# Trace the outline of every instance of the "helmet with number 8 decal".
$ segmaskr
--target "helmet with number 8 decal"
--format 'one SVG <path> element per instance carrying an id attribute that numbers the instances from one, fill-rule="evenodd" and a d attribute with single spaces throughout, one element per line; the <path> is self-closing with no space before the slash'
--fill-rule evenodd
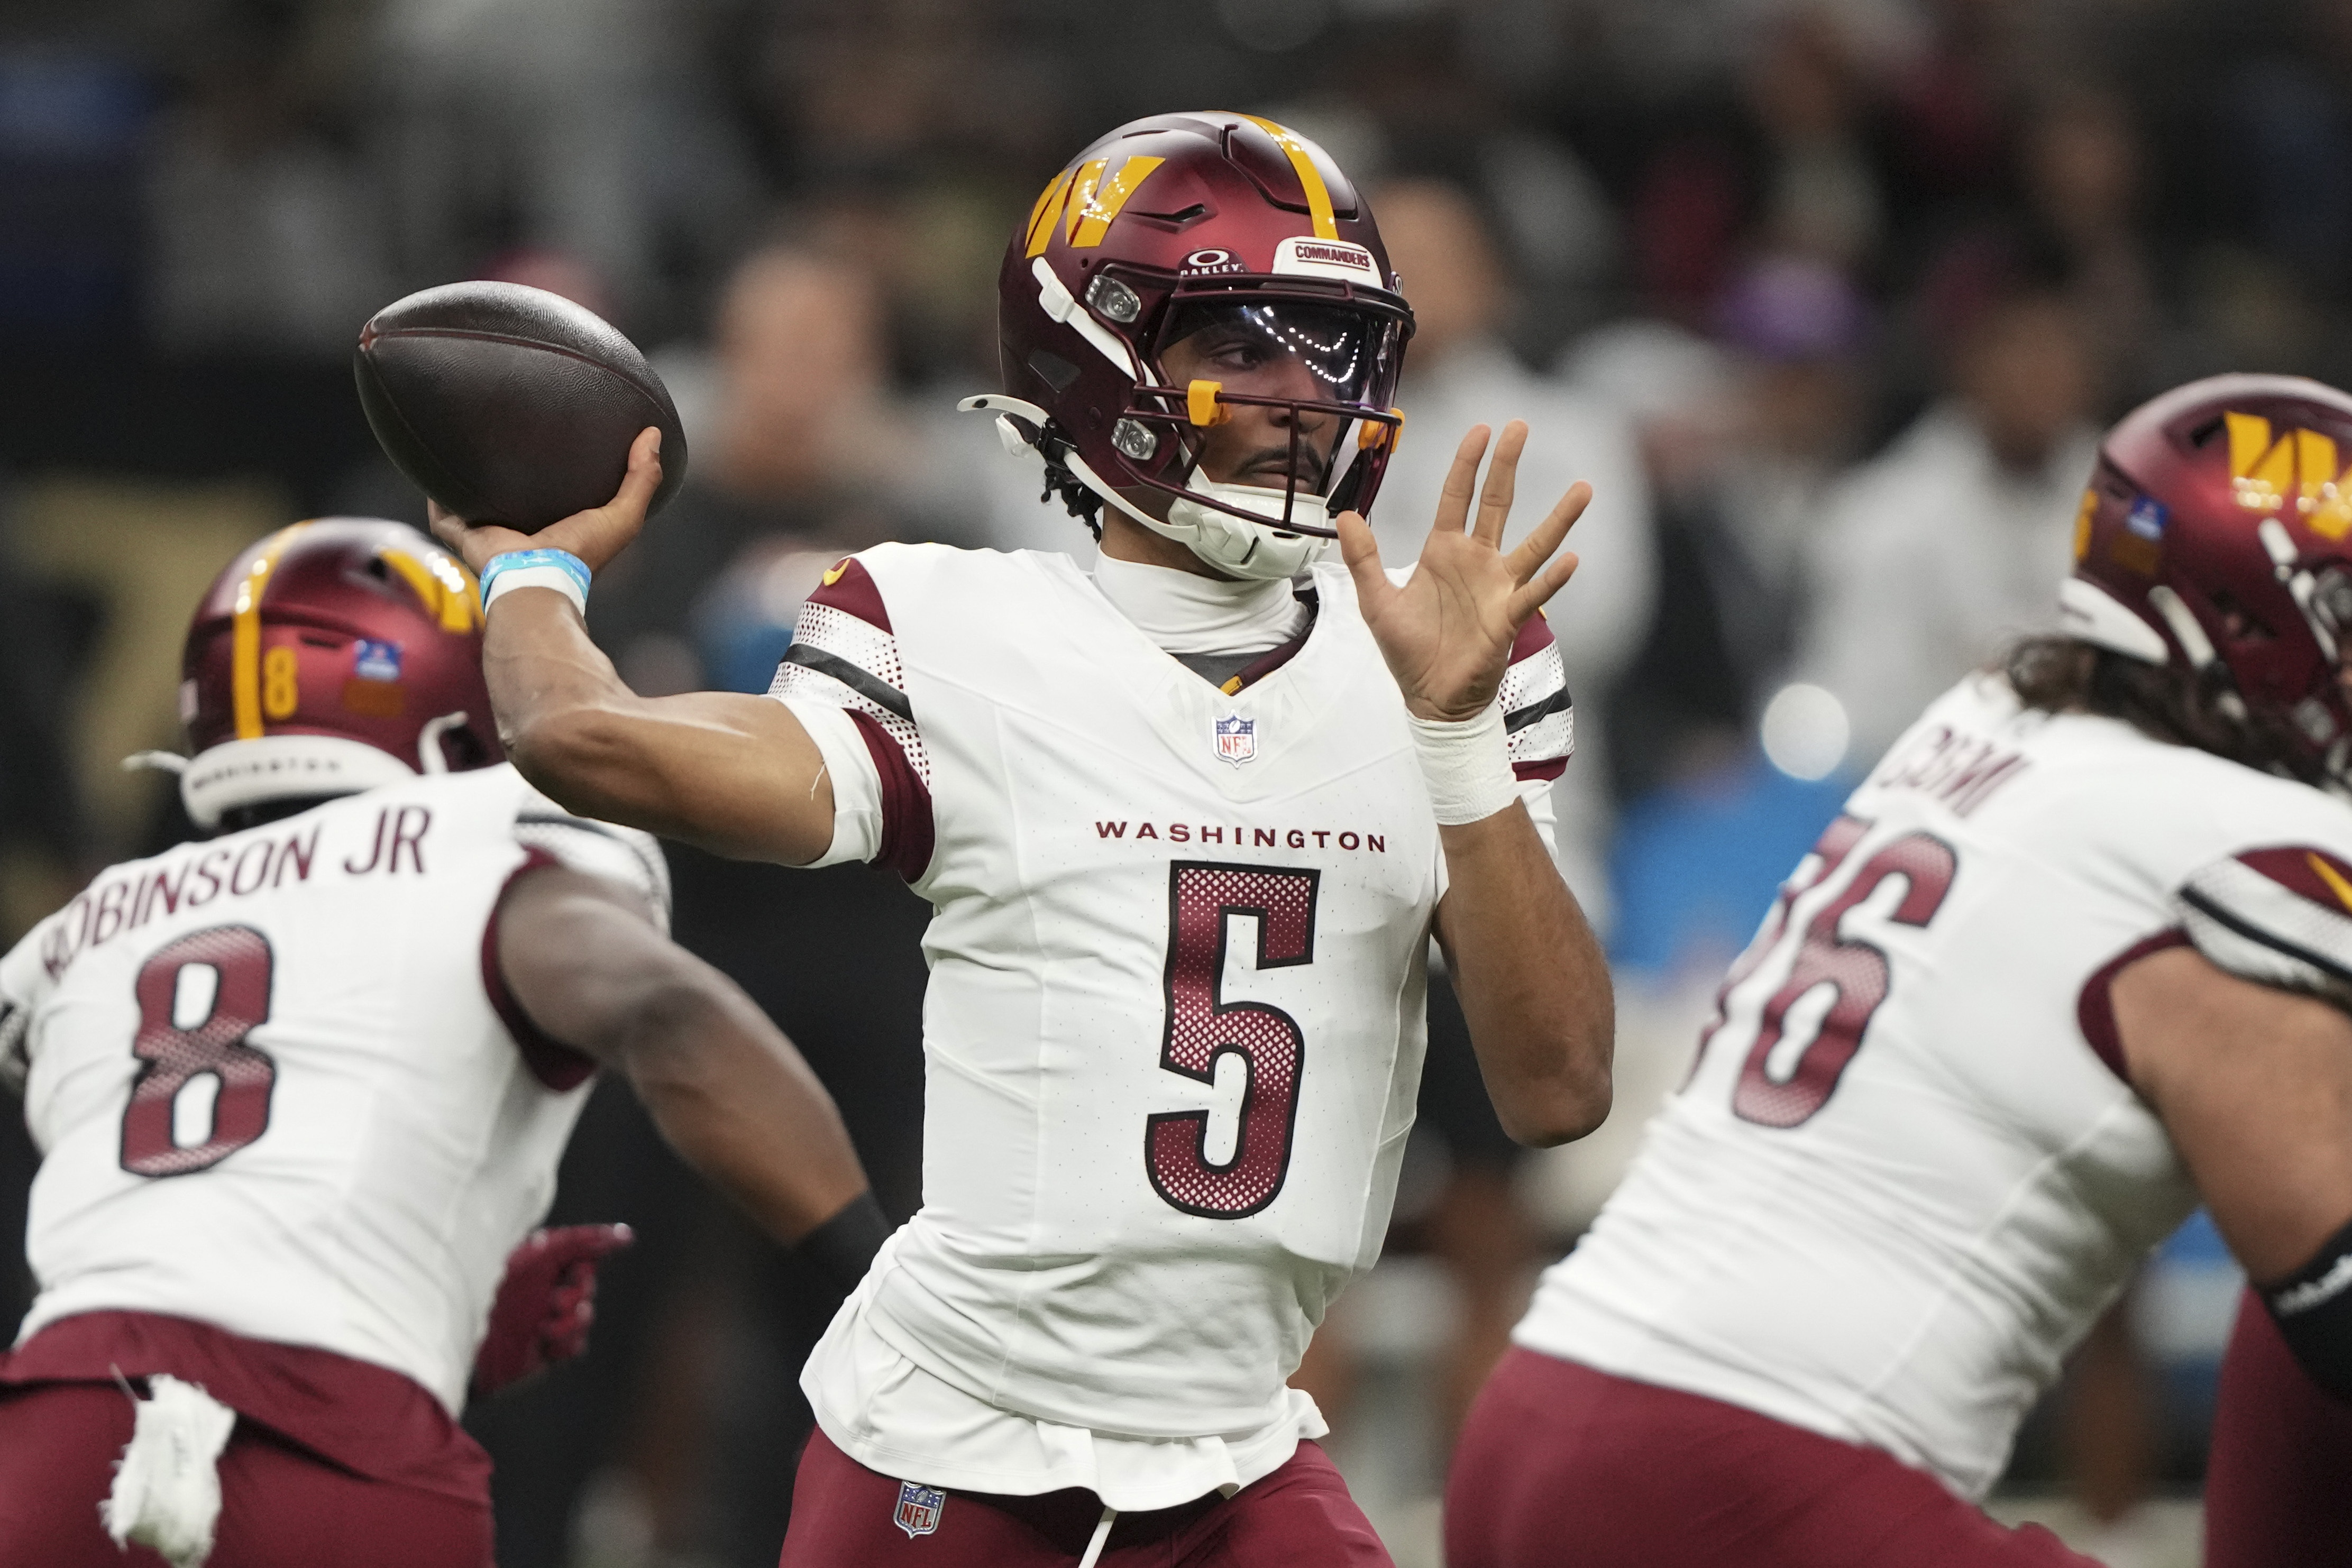
<path id="1" fill-rule="evenodd" d="M 2063 630 L 2082 641 L 2192 674 L 2230 722 L 2260 727 L 2286 768 L 2311 782 L 2344 783 L 2352 757 L 2352 707 L 2338 679 L 2352 624 L 2352 395 L 2303 377 L 2237 374 L 2207 378 L 2164 393 L 2127 415 L 2108 433 L 2075 522 L 2074 574 L 2061 588 Z"/>
<path id="2" fill-rule="evenodd" d="M 248 807 L 351 793 L 415 776 L 484 767 L 502 760 L 481 669 L 482 621 L 472 578 L 454 558 L 416 529 L 387 519 L 333 517 L 296 523 L 247 548 L 215 579 L 194 617 L 185 646 L 180 702 L 192 756 L 180 775 L 182 796 L 192 821 L 208 831 Z"/>
<path id="3" fill-rule="evenodd" d="M 1004 393 L 966 399 L 962 408 L 995 413 L 1008 449 L 1044 456 L 1048 487 L 1090 525 L 1107 503 L 1234 577 L 1295 576 L 1336 533 L 1330 520 L 1342 509 L 1370 510 L 1403 421 L 1391 403 L 1412 319 L 1363 198 L 1321 148 L 1271 120 L 1234 112 L 1157 115 L 1122 126 L 1088 147 L 1048 184 L 1009 246 L 1000 279 L 999 329 Z M 1231 419 L 1237 405 L 1273 409 L 1289 446 L 1281 486 L 1219 482 L 1201 471 L 1203 431 Z M 1176 385 L 1164 363 L 1169 346 L 1211 329 L 1228 341 L 1215 378 L 1194 376 Z M 1356 450 L 1339 473 L 1349 430 Z"/>

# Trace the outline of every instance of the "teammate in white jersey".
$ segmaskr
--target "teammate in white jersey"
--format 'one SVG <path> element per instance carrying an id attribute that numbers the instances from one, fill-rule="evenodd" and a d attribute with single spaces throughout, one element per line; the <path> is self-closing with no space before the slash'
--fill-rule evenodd
<path id="1" fill-rule="evenodd" d="M 1934 704 L 1878 765 L 1798 869 L 1727 980 L 1687 1084 L 1655 1122 L 1631 1174 L 1576 1251 L 1549 1272 L 1463 1437 L 1449 1499 L 1449 1558 L 1457 1567 L 2082 1563 L 2044 1531 L 2001 1530 L 1973 1507 L 2001 1473 L 2017 1424 L 2143 1260 L 2203 1198 L 2311 1380 L 2352 1395 L 2352 810 L 2341 797 L 2352 752 L 2352 398 L 2306 380 L 2242 376 L 2192 383 L 2137 410 L 2108 435 L 2079 516 L 2063 636 L 2031 641 Z M 2338 1474 L 2332 1562 L 2352 1535 Z"/>
<path id="2" fill-rule="evenodd" d="M 524 1238 L 550 1203 L 558 1159 L 599 1063 L 625 1069 L 670 1138 L 783 1240 L 807 1239 L 854 1282 L 886 1230 L 831 1103 L 793 1050 L 731 984 L 669 943 L 665 862 L 646 835 L 566 815 L 503 763 L 488 723 L 474 586 L 456 561 L 411 528 L 372 519 L 299 523 L 248 549 L 215 580 L 189 633 L 183 704 L 193 752 L 179 780 L 191 819 L 214 836 L 107 871 L 0 961 L 0 1079 L 19 1094 L 43 1161 L 33 1187 L 26 1247 L 40 1290 L 15 1349 L 0 1359 L 0 1562 L 64 1568 L 128 1561 L 244 1567 L 491 1563 L 488 1459 L 455 1423 L 466 1399 L 581 1348 L 594 1257 L 621 1239 L 598 1227 Z"/>
<path id="3" fill-rule="evenodd" d="M 517 766 L 561 800 L 736 854 L 791 863 L 887 862 L 930 902 L 925 1202 L 833 1325 L 803 1376 L 821 1427 L 801 1465 L 785 1563 L 1383 1563 L 1387 1558 L 1312 1438 L 1325 1429 L 1309 1399 L 1284 1385 L 1327 1304 L 1380 1249 L 1421 1067 L 1426 941 L 1442 940 L 1504 1125 L 1530 1143 L 1579 1136 L 1605 1113 L 1611 1019 L 1605 967 L 1538 831 L 1570 739 L 1563 671 L 1537 608 L 1565 583 L 1574 558 L 1551 559 L 1588 492 L 1573 490 L 1517 551 L 1498 549 L 1524 428 L 1507 429 L 1467 532 L 1484 428 L 1465 440 L 1419 569 L 1391 581 L 1362 522 L 1401 423 L 1388 406 L 1410 319 L 1360 197 L 1322 152 L 1271 121 L 1208 113 L 1140 120 L 1104 138 L 1050 183 L 1008 250 L 1000 315 L 1007 393 L 970 400 L 1100 534 L 1102 562 L 1091 580 L 1062 555 L 883 546 L 841 563 L 809 604 L 771 696 L 635 697 L 587 642 L 576 606 L 586 579 L 520 546 L 555 546 L 600 567 L 635 535 L 658 467 L 648 431 L 616 501 L 528 539 L 440 519 L 491 581 L 488 671 Z M 1316 561 L 1336 535 L 1348 564 Z"/>

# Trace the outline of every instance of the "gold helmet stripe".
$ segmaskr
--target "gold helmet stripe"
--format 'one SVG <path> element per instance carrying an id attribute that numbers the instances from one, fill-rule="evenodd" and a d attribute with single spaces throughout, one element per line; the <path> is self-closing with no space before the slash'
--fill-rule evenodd
<path id="1" fill-rule="evenodd" d="M 1288 159 L 1302 185 L 1309 209 L 1314 233 L 1318 238 L 1335 239 L 1339 237 L 1330 193 L 1304 142 L 1291 131 L 1267 119 L 1252 115 L 1242 116 L 1270 134 Z"/>
<path id="2" fill-rule="evenodd" d="M 377 555 L 408 584 L 427 612 L 436 616 L 442 630 L 461 634 L 470 632 L 478 622 L 477 591 L 461 564 L 438 550 L 413 552 L 398 544 L 389 543 L 378 549 Z"/>
<path id="3" fill-rule="evenodd" d="M 283 528 L 265 541 L 238 586 L 233 614 L 232 643 L 232 693 L 236 736 L 241 739 L 260 738 L 264 733 L 261 692 L 260 607 L 268 578 L 282 554 L 298 534 L 310 525 L 307 520 Z"/>

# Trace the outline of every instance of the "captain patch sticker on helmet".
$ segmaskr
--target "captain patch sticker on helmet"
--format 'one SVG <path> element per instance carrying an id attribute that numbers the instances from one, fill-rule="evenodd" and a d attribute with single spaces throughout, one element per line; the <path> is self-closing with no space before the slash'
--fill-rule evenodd
<path id="1" fill-rule="evenodd" d="M 2153 576 L 2158 570 L 2162 558 L 2159 547 L 2169 516 L 2168 509 L 2151 497 L 2140 496 L 2134 500 L 2126 516 L 2124 531 L 2112 538 L 2109 552 L 2116 563 L 2143 575 Z"/>
<path id="2" fill-rule="evenodd" d="M 358 679 L 378 682 L 397 681 L 401 673 L 401 648 L 397 643 L 361 639 L 355 643 L 354 674 Z"/>

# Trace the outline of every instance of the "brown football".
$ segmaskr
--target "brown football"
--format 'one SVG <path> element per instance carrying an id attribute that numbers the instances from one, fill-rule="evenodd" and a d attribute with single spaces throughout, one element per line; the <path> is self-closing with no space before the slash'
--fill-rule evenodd
<path id="1" fill-rule="evenodd" d="M 645 426 L 659 426 L 664 477 L 651 505 L 656 510 L 675 493 L 686 472 L 688 450 L 675 405 L 658 376 L 628 339 L 592 311 L 550 292 L 517 284 L 475 281 L 441 286 L 408 296 L 379 311 L 363 328 L 352 360 L 361 402 L 380 445 L 399 470 L 445 508 L 472 522 L 496 522 L 528 533 L 610 499 L 621 485 L 631 443 Z"/>

